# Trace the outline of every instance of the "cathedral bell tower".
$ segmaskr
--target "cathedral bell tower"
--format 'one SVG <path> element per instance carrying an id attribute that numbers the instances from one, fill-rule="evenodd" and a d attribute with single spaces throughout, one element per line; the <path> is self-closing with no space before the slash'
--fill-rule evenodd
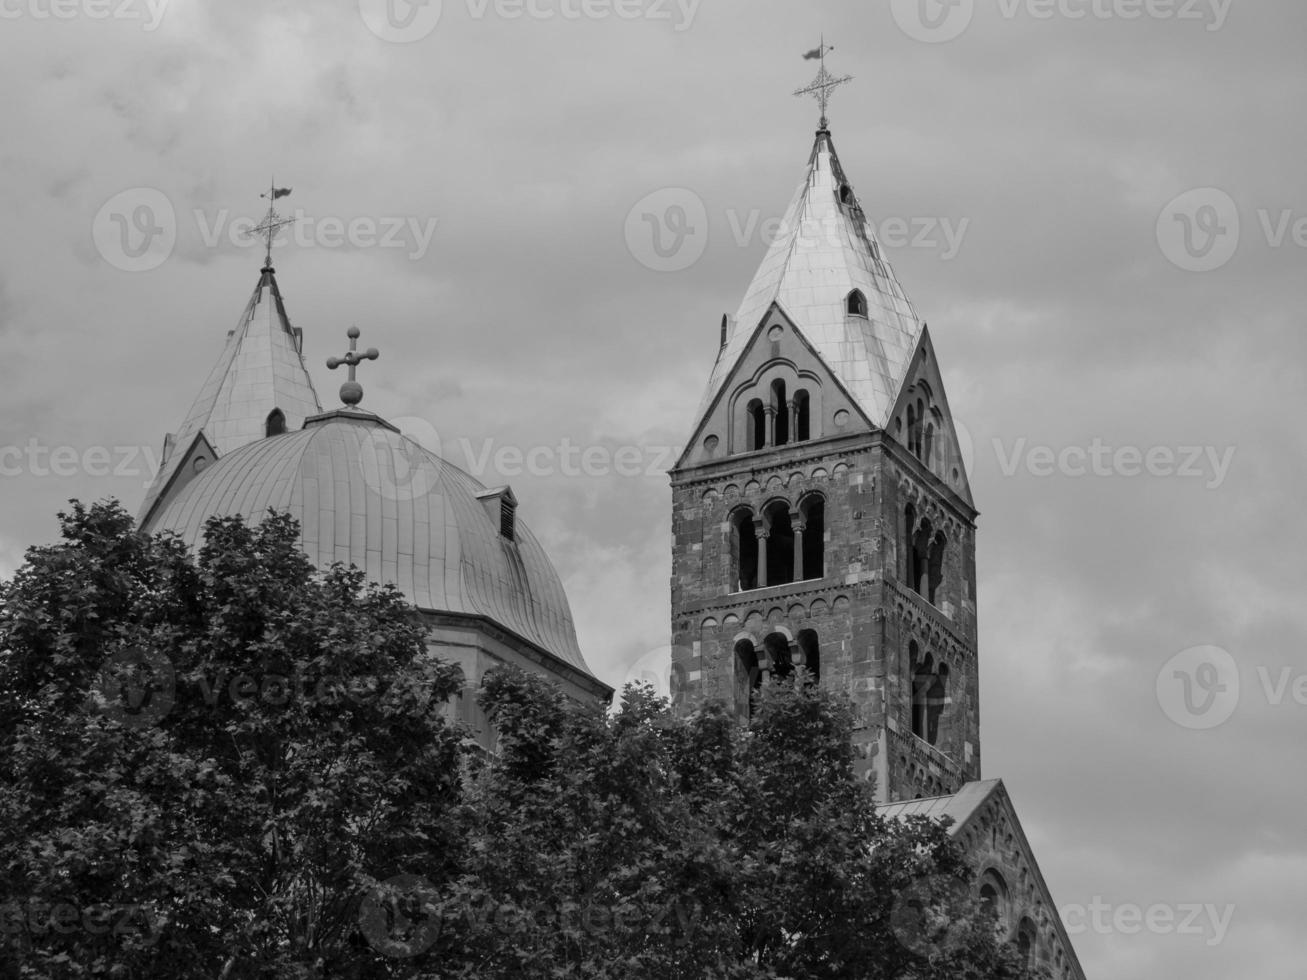
<path id="1" fill-rule="evenodd" d="M 951 794 L 980 777 L 975 584 L 975 510 L 930 335 L 893 273 L 835 151 L 824 113 L 802 184 L 735 317 L 724 317 L 719 352 L 686 449 L 673 472 L 672 665 L 683 711 L 708 698 L 728 701 L 743 722 L 761 686 L 802 666 L 816 684 L 848 693 L 858 707 L 857 747 L 860 763 L 882 802 Z"/>

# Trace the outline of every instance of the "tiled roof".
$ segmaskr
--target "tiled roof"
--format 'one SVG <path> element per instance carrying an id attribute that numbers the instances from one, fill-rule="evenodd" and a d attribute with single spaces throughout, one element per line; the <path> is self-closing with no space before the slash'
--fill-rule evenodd
<path id="1" fill-rule="evenodd" d="M 849 391 L 874 425 L 884 426 L 896 400 L 921 331 L 917 313 L 901 287 L 845 177 L 828 131 L 819 131 L 806 174 L 784 218 L 780 232 L 764 258 L 735 317 L 731 333 L 716 362 L 698 416 L 704 416 L 773 302 L 777 302 Z M 847 314 L 847 297 L 858 288 L 867 300 L 867 317 Z"/>
<path id="2" fill-rule="evenodd" d="M 303 429 L 255 441 L 218 459 L 159 508 L 146 527 L 147 531 L 174 530 L 193 548 L 202 544 L 204 522 L 211 516 L 241 515 L 258 521 L 270 508 L 291 513 L 301 524 L 303 550 L 322 569 L 336 562 L 357 564 L 370 581 L 395 584 L 419 609 L 482 615 L 572 666 L 590 674 L 578 646 L 571 612 L 561 581 L 537 539 L 518 517 L 512 542 L 501 534 L 499 503 L 476 479 L 398 433 L 375 416 L 356 410 L 341 410 L 311 419 Z"/>
<path id="3" fill-rule="evenodd" d="M 882 804 L 877 807 L 877 812 L 888 819 L 900 819 L 910 815 L 922 815 L 937 820 L 945 816 L 951 817 L 954 821 L 950 829 L 950 834 L 956 834 L 996 788 L 1002 784 L 1000 780 L 966 782 L 956 794 L 922 799 L 908 800 Z"/>
<path id="4" fill-rule="evenodd" d="M 307 418 L 323 411 L 304 363 L 294 331 L 288 319 L 272 267 L 265 267 L 237 325 L 230 333 L 220 357 L 171 443 L 171 447 L 146 495 L 138 516 L 144 522 L 175 474 L 196 436 L 203 433 L 219 456 L 264 437 L 267 417 L 276 407 L 284 413 L 288 430 L 298 429 Z"/>

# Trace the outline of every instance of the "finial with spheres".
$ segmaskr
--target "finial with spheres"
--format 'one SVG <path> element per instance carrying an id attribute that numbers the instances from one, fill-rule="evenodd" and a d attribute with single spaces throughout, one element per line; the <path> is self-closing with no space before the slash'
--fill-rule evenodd
<path id="1" fill-rule="evenodd" d="M 343 364 L 349 367 L 349 378 L 340 388 L 339 397 L 344 404 L 351 407 L 357 406 L 363 399 L 363 388 L 356 380 L 355 374 L 357 365 L 363 360 L 375 360 L 380 356 L 377 348 L 369 348 L 361 353 L 357 349 L 357 342 L 361 332 L 356 326 L 351 326 L 347 332 L 350 343 L 350 349 L 342 358 L 330 357 L 325 364 L 332 371 Z"/>

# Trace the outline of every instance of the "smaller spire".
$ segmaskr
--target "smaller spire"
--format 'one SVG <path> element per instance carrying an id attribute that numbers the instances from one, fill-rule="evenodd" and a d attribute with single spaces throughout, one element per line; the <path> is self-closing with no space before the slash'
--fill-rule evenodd
<path id="1" fill-rule="evenodd" d="M 370 348 L 360 354 L 357 350 L 357 342 L 361 331 L 355 326 L 351 326 L 347 332 L 350 343 L 350 350 L 342 358 L 330 357 L 325 363 L 332 371 L 343 364 L 349 367 L 348 380 L 341 386 L 339 396 L 344 405 L 355 407 L 363 400 L 363 387 L 355 380 L 356 365 L 365 360 L 376 360 L 379 356 L 379 351 L 375 348 Z"/>
<path id="2" fill-rule="evenodd" d="M 265 240 L 265 268 L 271 268 L 271 248 L 276 235 L 281 228 L 294 223 L 294 218 L 282 218 L 275 209 L 275 200 L 288 195 L 292 192 L 292 188 L 278 188 L 275 183 L 275 176 L 270 182 L 270 190 L 266 193 L 261 193 L 260 197 L 269 199 L 269 209 L 263 220 L 251 230 L 251 234 L 257 234 Z"/>
<path id="3" fill-rule="evenodd" d="M 836 77 L 828 72 L 825 65 L 825 54 L 835 49 L 825 44 L 823 35 L 819 47 L 805 54 L 805 60 L 820 59 L 820 68 L 816 79 L 808 86 L 795 91 L 794 96 L 814 96 L 820 105 L 821 113 L 819 131 L 824 132 L 828 130 L 827 112 L 832 93 L 838 87 L 852 81 L 853 76 L 847 75 Z"/>

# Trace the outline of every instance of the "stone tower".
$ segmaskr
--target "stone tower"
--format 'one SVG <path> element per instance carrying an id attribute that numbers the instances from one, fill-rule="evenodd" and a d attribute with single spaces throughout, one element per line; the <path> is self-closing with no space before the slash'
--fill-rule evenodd
<path id="1" fill-rule="evenodd" d="M 725 699 L 746 719 L 752 692 L 771 675 L 786 675 L 802 664 L 822 686 L 848 692 L 858 707 L 859 760 L 882 802 L 948 795 L 980 777 L 975 584 L 975 509 L 930 335 L 893 273 L 824 128 L 819 129 L 803 181 L 735 317 L 724 317 L 719 352 L 686 449 L 673 470 L 672 665 L 683 707 L 708 698 Z"/>

